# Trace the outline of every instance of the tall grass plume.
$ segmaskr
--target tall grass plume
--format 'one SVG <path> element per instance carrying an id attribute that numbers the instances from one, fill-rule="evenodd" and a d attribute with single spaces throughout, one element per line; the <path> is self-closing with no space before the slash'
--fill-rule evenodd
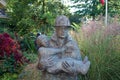
<path id="1" fill-rule="evenodd" d="M 72 34 L 77 41 L 79 45 L 81 52 L 83 56 L 86 55 L 88 56 L 91 62 L 91 66 L 89 71 L 87 75 L 84 76 L 80 76 L 80 80 L 120 80 L 120 24 L 116 21 L 112 23 L 107 26 L 104 26 L 102 21 L 91 21 L 90 23 L 83 25 L 77 33 L 76 32 L 72 32 Z"/>

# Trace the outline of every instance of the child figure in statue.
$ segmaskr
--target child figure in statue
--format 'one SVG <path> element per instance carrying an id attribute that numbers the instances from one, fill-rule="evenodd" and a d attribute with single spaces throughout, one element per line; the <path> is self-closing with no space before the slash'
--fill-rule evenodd
<path id="1" fill-rule="evenodd" d="M 62 58 L 62 54 L 63 55 L 65 51 L 67 48 L 68 47 L 64 46 L 61 48 L 50 48 L 49 45 L 49 41 L 47 37 L 48 36 L 43 35 L 39 35 L 36 40 L 36 43 L 39 48 L 38 51 L 39 55 L 38 68 L 42 70 L 46 70 L 50 73 L 57 73 L 61 71 L 68 73 L 75 74 L 76 76 L 79 72 L 80 73 L 84 75 L 88 72 L 90 66 L 90 62 L 86 56 L 83 61 L 74 59 L 70 57 L 64 58 Z M 60 55 L 61 55 L 61 56 L 57 56 Z"/>

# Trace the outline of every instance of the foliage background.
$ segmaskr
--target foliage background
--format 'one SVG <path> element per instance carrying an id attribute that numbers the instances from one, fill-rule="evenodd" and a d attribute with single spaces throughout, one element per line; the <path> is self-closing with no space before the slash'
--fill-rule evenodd
<path id="1" fill-rule="evenodd" d="M 36 37 L 37 32 L 40 32 L 49 36 L 53 33 L 54 29 L 54 21 L 56 17 L 57 16 L 63 14 L 68 16 L 69 17 L 72 24 L 72 28 L 73 32 L 72 33 L 73 37 L 77 40 L 79 46 L 83 57 L 86 55 L 88 56 L 91 62 L 91 66 L 89 71 L 87 75 L 84 76 L 80 75 L 79 78 L 81 80 L 119 80 L 120 78 L 120 49 L 120 44 L 119 46 L 120 40 L 120 1 L 118 0 L 108 0 L 108 16 L 109 24 L 106 28 L 104 25 L 104 21 L 105 13 L 105 4 L 103 7 L 100 3 L 99 0 L 70 0 L 73 1 L 75 5 L 71 6 L 66 6 L 61 3 L 61 0 L 5 0 L 7 1 L 6 12 L 9 18 L 7 19 L 0 19 L 0 33 L 6 32 L 10 34 L 14 40 L 15 39 L 16 40 L 20 43 L 22 54 L 32 62 L 36 62 L 37 58 L 37 51 L 35 48 L 34 41 Z M 7 72 L 3 74 L 0 78 L 2 80 L 16 80 L 21 70 L 18 69 L 18 73 L 12 73 L 12 74 Z M 12 58 L 8 60 L 6 61 L 9 61 L 5 63 L 6 67 L 7 67 L 14 66 L 10 64 L 15 61 Z M 69 8 L 71 8 L 74 7 L 78 9 L 75 13 L 70 13 Z M 88 25 L 89 20 L 95 21 L 89 24 Z M 98 21 L 101 19 L 103 21 Z M 22 68 L 21 66 L 20 69 Z"/>

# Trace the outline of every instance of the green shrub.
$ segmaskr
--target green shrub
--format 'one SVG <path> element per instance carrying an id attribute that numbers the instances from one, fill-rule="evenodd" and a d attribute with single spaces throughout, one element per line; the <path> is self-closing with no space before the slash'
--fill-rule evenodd
<path id="1" fill-rule="evenodd" d="M 18 75 L 14 73 L 15 74 L 5 73 L 4 75 L 0 77 L 0 80 L 17 80 Z"/>
<path id="2" fill-rule="evenodd" d="M 35 43 L 34 43 L 36 36 L 32 33 L 28 33 L 30 34 L 26 34 L 23 36 L 20 37 L 22 38 L 19 38 L 20 43 L 22 51 L 27 51 L 28 52 L 29 50 L 29 53 L 38 53 L 35 51 L 37 51 L 35 47 Z"/>
<path id="3" fill-rule="evenodd" d="M 22 53 L 24 54 L 24 56 L 28 59 L 29 59 L 31 63 L 33 63 L 37 61 L 38 59 L 38 55 L 29 51 L 28 52 L 26 51 Z"/>
<path id="4" fill-rule="evenodd" d="M 4 60 L 1 61 L 3 61 L 0 65 L 0 73 L 1 75 L 7 72 L 14 73 L 18 72 L 20 69 L 18 69 L 19 65 L 17 63 L 15 66 L 15 62 L 16 62 L 13 55 L 12 55 L 8 57 L 4 57 Z"/>

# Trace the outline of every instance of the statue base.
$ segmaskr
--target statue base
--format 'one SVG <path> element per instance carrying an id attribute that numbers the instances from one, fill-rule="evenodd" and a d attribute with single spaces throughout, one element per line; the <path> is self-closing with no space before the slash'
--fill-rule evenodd
<path id="1" fill-rule="evenodd" d="M 55 74 L 51 74 L 47 72 L 42 72 L 41 79 L 44 80 L 77 80 L 77 76 L 73 76 L 66 73 L 61 73 Z"/>
<path id="2" fill-rule="evenodd" d="M 66 73 L 65 73 L 51 74 L 47 72 L 38 70 L 36 66 L 37 66 L 37 63 L 33 64 L 31 64 L 26 67 L 25 70 L 23 70 L 21 74 L 19 76 L 18 80 L 78 80 L 77 77 L 78 76 L 73 76 Z"/>

